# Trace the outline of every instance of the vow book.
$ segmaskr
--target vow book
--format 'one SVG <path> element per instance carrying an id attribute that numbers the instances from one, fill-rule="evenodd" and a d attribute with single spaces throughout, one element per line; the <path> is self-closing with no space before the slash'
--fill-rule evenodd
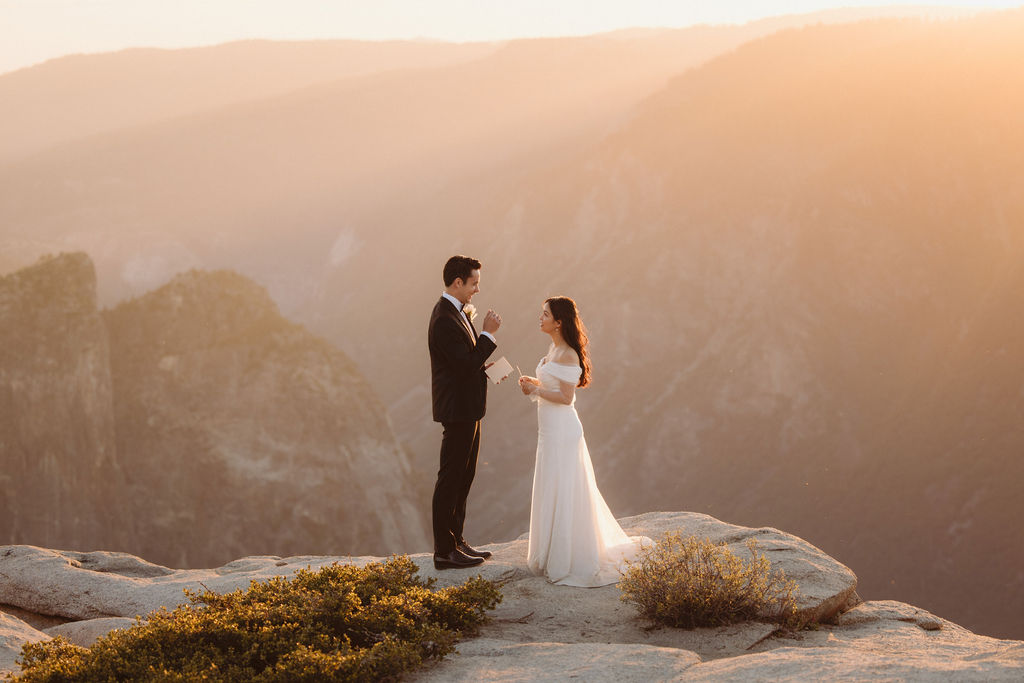
<path id="1" fill-rule="evenodd" d="M 486 373 L 490 380 L 494 384 L 498 384 L 512 372 L 513 368 L 504 356 L 503 356 L 487 369 Z"/>

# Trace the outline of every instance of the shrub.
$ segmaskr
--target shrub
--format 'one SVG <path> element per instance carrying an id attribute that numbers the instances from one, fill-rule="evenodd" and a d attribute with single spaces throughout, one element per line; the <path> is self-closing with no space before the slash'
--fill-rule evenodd
<path id="1" fill-rule="evenodd" d="M 758 554 L 756 540 L 750 539 L 747 544 L 751 557 L 747 562 L 733 554 L 724 543 L 716 544 L 705 538 L 685 537 L 678 533 L 671 533 L 654 546 L 643 549 L 637 561 L 630 563 L 619 586 L 622 592 L 621 600 L 635 604 L 645 617 L 657 623 L 684 628 L 719 626 L 751 619 L 764 619 L 792 626 L 796 624 L 796 602 L 797 586 L 780 570 L 773 573 L 770 563 L 763 554 Z"/>
<path id="2" fill-rule="evenodd" d="M 145 681 L 356 681 L 394 679 L 432 659 L 440 659 L 453 650 L 457 637 L 474 634 L 502 597 L 494 584 L 479 577 L 457 586 L 432 591 L 434 580 L 421 581 L 415 563 L 403 556 L 361 568 L 336 563 L 317 571 L 301 570 L 292 579 L 277 577 L 228 594 L 186 592 L 191 602 L 170 611 L 161 608 L 129 629 L 112 632 L 88 648 L 77 647 L 60 638 L 23 646 L 21 675 L 15 680 L 27 682 Z"/>

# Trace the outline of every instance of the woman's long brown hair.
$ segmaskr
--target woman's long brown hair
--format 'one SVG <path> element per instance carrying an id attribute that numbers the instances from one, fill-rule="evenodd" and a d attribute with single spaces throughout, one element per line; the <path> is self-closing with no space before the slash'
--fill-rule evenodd
<path id="1" fill-rule="evenodd" d="M 589 342 L 585 327 L 580 317 L 575 303 L 571 298 L 560 296 L 548 298 L 545 302 L 549 307 L 554 320 L 561 323 L 561 334 L 566 343 L 577 352 L 582 372 L 577 386 L 584 387 L 589 384 L 591 376 L 591 364 L 588 346 Z"/>

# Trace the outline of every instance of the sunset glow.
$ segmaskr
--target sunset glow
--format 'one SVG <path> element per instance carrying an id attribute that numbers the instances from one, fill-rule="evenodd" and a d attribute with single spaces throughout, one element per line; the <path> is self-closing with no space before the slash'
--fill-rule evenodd
<path id="1" fill-rule="evenodd" d="M 68 54 L 112 51 L 130 47 L 180 48 L 248 39 L 298 40 L 347 38 L 363 40 L 428 39 L 452 41 L 490 41 L 524 37 L 583 35 L 629 28 L 683 27 L 698 24 L 735 24 L 778 15 L 807 13 L 836 8 L 877 8 L 886 4 L 873 0 L 790 0 L 746 0 L 722 3 L 652 0 L 562 0 L 553 3 L 540 0 L 441 0 L 421 3 L 417 0 L 378 0 L 374 2 L 305 0 L 185 0 L 170 3 L 157 0 L 0 0 L 0 73 Z M 1020 3 L 1001 0 L 940 0 L 928 3 L 939 17 L 947 9 L 1013 7 Z M 891 2 L 893 13 L 901 6 Z"/>
<path id="2" fill-rule="evenodd" d="M 476 567 L 508 597 L 478 640 L 427 669 L 424 681 L 493 678 L 521 657 L 555 680 L 554 666 L 614 668 L 605 655 L 629 659 L 629 676 L 655 680 L 828 680 L 838 678 L 1021 680 L 1024 674 L 1024 527 L 1024 460 L 1024 6 L 995 2 L 876 6 L 873 2 L 518 1 L 0 0 L 0 680 L 15 661 L 14 626 L 28 644 L 86 664 L 89 656 L 49 636 L 118 625 L 200 585 L 216 591 L 351 559 L 406 555 L 405 566 L 441 583 Z M 276 659 L 224 680 L 252 680 L 269 666 L 330 667 L 349 656 L 348 640 L 312 639 L 328 650 L 285 655 L 254 640 Z M 237 657 L 232 639 L 195 634 L 229 654 L 183 652 L 201 671 Z M 263 613 L 251 604 L 238 628 L 259 636 Z M 158 667 L 153 659 L 111 654 L 110 665 Z M 726 549 L 757 559 L 749 581 Z M 346 588 L 338 603 L 374 606 Z M 143 680 L 121 672 L 75 680 Z M 430 648 L 443 641 L 420 614 Z M 684 566 L 729 576 L 675 575 Z M 392 642 L 360 635 L 370 649 Z M 706 620 L 686 621 L 703 604 Z"/>

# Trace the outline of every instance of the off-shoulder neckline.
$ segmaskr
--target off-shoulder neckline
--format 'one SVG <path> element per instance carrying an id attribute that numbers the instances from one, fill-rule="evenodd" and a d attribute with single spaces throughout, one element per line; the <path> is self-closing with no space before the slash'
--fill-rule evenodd
<path id="1" fill-rule="evenodd" d="M 579 368 L 579 365 L 575 363 L 571 364 L 560 363 L 553 361 L 546 361 L 545 365 L 546 364 L 561 365 L 559 366 L 568 367 Z"/>

